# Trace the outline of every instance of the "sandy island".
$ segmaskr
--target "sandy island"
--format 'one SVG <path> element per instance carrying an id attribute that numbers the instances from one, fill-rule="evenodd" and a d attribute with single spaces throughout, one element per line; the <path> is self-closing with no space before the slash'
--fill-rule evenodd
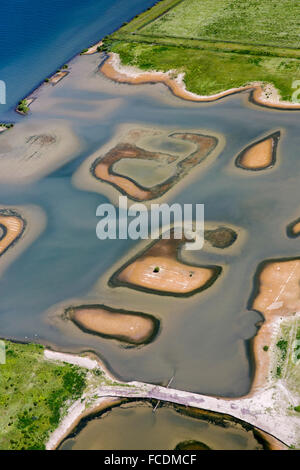
<path id="1" fill-rule="evenodd" d="M 242 87 L 229 89 L 213 95 L 205 96 L 198 95 L 187 90 L 184 81 L 184 74 L 179 74 L 175 71 L 163 72 L 152 71 L 144 72 L 137 68 L 130 66 L 126 66 L 122 65 L 118 54 L 114 53 L 108 53 L 108 59 L 102 65 L 100 70 L 106 77 L 114 80 L 120 83 L 134 84 L 157 83 L 163 83 L 171 90 L 174 95 L 186 100 L 198 102 L 212 102 L 227 96 L 244 91 L 251 91 L 250 100 L 259 105 L 274 108 L 283 109 L 300 110 L 300 104 L 290 102 L 282 101 L 275 87 L 270 84 L 265 84 L 258 82 L 250 83 Z"/>
<path id="2" fill-rule="evenodd" d="M 23 218 L 16 212 L 12 210 L 6 209 L 0 209 L 0 256 L 4 254 L 17 240 L 21 236 L 24 231 L 25 227 L 25 222 Z"/>
<path id="3" fill-rule="evenodd" d="M 182 244 L 187 240 L 183 238 L 181 239 L 175 239 L 171 234 L 171 239 L 160 239 L 149 246 L 139 255 L 135 259 L 131 260 L 111 277 L 109 284 L 113 286 L 123 285 L 141 290 L 152 291 L 168 295 L 187 296 L 210 287 L 220 275 L 222 270 L 221 266 L 198 266 L 188 265 L 182 262 L 178 258 L 178 252 Z"/>
<path id="4" fill-rule="evenodd" d="M 300 219 L 298 218 L 290 224 L 288 225 L 287 230 L 287 235 L 292 238 L 295 238 L 299 236 L 300 234 Z"/>
<path id="5" fill-rule="evenodd" d="M 182 178 L 187 175 L 189 171 L 203 161 L 215 148 L 218 142 L 215 137 L 189 133 L 173 133 L 170 137 L 190 142 L 196 145 L 197 149 L 188 156 L 177 163 L 175 174 L 164 182 L 156 185 L 149 189 L 141 186 L 131 178 L 116 174 L 113 169 L 114 164 L 124 158 L 129 159 L 154 160 L 159 161 L 165 159 L 170 163 L 177 159 L 174 156 L 155 152 L 148 151 L 130 143 L 121 143 L 117 145 L 103 156 L 95 160 L 91 168 L 91 172 L 96 178 L 111 184 L 121 191 L 124 194 L 137 201 L 145 201 L 160 197 L 176 184 Z"/>
<path id="6" fill-rule="evenodd" d="M 255 171 L 262 170 L 272 167 L 275 164 L 278 144 L 280 137 L 280 132 L 278 131 L 248 146 L 240 153 L 236 159 L 236 165 L 243 169 Z"/>
<path id="7" fill-rule="evenodd" d="M 71 319 L 79 328 L 88 333 L 97 334 L 106 338 L 118 340 L 133 345 L 142 345 L 151 342 L 157 334 L 159 327 L 159 321 L 150 315 L 122 310 L 113 309 L 105 306 L 95 305 L 86 305 L 82 306 L 68 308 L 66 312 L 67 317 Z"/>

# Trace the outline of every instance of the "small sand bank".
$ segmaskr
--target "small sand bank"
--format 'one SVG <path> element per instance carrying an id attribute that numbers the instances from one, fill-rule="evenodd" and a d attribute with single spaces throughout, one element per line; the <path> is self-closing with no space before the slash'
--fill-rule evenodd
<path id="1" fill-rule="evenodd" d="M 254 171 L 263 170 L 271 167 L 275 165 L 276 160 L 278 143 L 280 138 L 280 132 L 276 132 L 252 144 L 245 149 L 240 153 L 236 159 L 236 165 L 241 168 Z"/>
<path id="2" fill-rule="evenodd" d="M 47 82 L 53 85 L 56 85 L 58 83 L 71 72 L 67 71 L 69 70 L 61 70 L 63 71 L 59 71 L 56 73 L 51 77 L 47 80 Z"/>
<path id="3" fill-rule="evenodd" d="M 0 276 L 15 259 L 30 245 L 45 228 L 46 220 L 44 212 L 39 207 L 31 205 L 26 205 L 22 206 L 0 206 Z"/>
<path id="4" fill-rule="evenodd" d="M 300 219 L 298 218 L 290 224 L 288 225 L 287 230 L 287 235 L 292 238 L 295 238 L 299 236 L 300 234 Z"/>
<path id="5" fill-rule="evenodd" d="M 87 49 L 83 50 L 81 53 L 81 55 L 90 55 L 94 54 L 98 52 L 98 47 L 102 46 L 103 42 L 101 41 L 99 41 L 99 42 L 95 44 Z"/>
<path id="6" fill-rule="evenodd" d="M 15 110 L 17 113 L 23 116 L 25 116 L 28 114 L 30 106 L 34 101 L 36 99 L 33 97 L 26 97 L 25 99 L 21 100 Z"/>
<path id="7" fill-rule="evenodd" d="M 13 128 L 14 126 L 14 124 L 12 123 L 0 123 L 0 133 L 1 133 Z"/>
<path id="8" fill-rule="evenodd" d="M 25 228 L 25 222 L 19 214 L 14 211 L 6 209 L 0 209 L 0 226 L 1 230 L 0 243 L 0 256 L 21 236 Z"/>
<path id="9" fill-rule="evenodd" d="M 295 103 L 281 101 L 276 89 L 271 84 L 267 85 L 257 82 L 248 84 L 242 87 L 229 89 L 213 95 L 205 96 L 201 96 L 186 90 L 184 79 L 184 74 L 178 74 L 176 71 L 162 72 L 153 71 L 149 72 L 144 72 L 134 67 L 122 65 L 118 54 L 110 53 L 108 58 L 103 64 L 100 69 L 105 76 L 120 83 L 136 84 L 155 83 L 163 83 L 172 91 L 174 95 L 186 100 L 200 102 L 212 102 L 227 96 L 244 91 L 251 90 L 252 94 L 250 99 L 257 104 L 269 107 L 284 109 L 300 109 L 300 103 Z"/>
<path id="10" fill-rule="evenodd" d="M 159 322 L 153 317 L 146 314 L 113 309 L 105 306 L 91 305 L 67 308 L 66 316 L 76 324 L 79 328 L 88 333 L 97 334 L 106 338 L 118 340 L 133 345 L 140 345 L 148 343 L 153 340 L 157 333 L 159 328 Z"/>
<path id="11" fill-rule="evenodd" d="M 182 244 L 187 240 L 183 238 L 179 240 L 172 237 L 169 239 L 159 239 L 156 243 L 152 244 L 142 253 L 114 274 L 110 280 L 110 284 L 114 285 L 126 285 L 133 288 L 159 292 L 171 295 L 176 295 L 180 296 L 191 295 L 212 285 L 220 274 L 222 270 L 220 266 L 195 266 L 185 264 L 178 259 L 178 252 Z"/>
<path id="12" fill-rule="evenodd" d="M 179 161 L 177 164 L 174 175 L 169 178 L 165 181 L 150 188 L 146 188 L 140 185 L 131 178 L 115 173 L 113 169 L 113 165 L 122 159 L 153 160 L 159 162 L 165 159 L 170 164 L 176 160 L 175 156 L 155 152 L 151 152 L 130 143 L 119 143 L 102 157 L 95 160 L 91 168 L 91 172 L 96 178 L 109 183 L 118 189 L 132 199 L 139 201 L 145 201 L 157 198 L 161 196 L 171 188 L 193 168 L 203 161 L 215 148 L 218 142 L 215 137 L 198 134 L 187 133 L 183 134 L 179 133 L 173 133 L 170 137 L 190 142 L 196 145 L 197 150 L 193 152 L 184 159 Z"/>

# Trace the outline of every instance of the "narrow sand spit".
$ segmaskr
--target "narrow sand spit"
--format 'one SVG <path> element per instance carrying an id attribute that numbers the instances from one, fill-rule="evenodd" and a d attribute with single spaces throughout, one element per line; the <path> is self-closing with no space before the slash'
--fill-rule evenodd
<path id="1" fill-rule="evenodd" d="M 203 102 L 211 102 L 230 95 L 244 91 L 252 90 L 251 100 L 260 105 L 276 108 L 285 109 L 300 109 L 300 104 L 281 101 L 276 89 L 271 84 L 267 85 L 257 82 L 246 85 L 242 87 L 229 89 L 213 95 L 205 96 L 201 96 L 186 90 L 184 82 L 184 74 L 179 74 L 174 71 L 164 72 L 150 71 L 152 72 L 144 72 L 134 67 L 126 66 L 122 65 L 118 54 L 110 53 L 108 58 L 101 67 L 101 72 L 107 77 L 121 83 L 137 84 L 154 83 L 164 83 L 176 96 L 190 101 Z"/>
<path id="2" fill-rule="evenodd" d="M 204 266 L 202 267 L 185 264 L 178 259 L 178 251 L 186 239 L 176 239 L 171 235 L 171 239 L 160 239 L 156 242 L 152 244 L 142 253 L 123 267 L 116 273 L 112 277 L 110 281 L 112 286 L 119 285 L 126 285 L 132 288 L 159 292 L 171 295 L 178 295 L 180 296 L 191 295 L 212 285 L 220 274 L 222 269 L 218 266 Z"/>
<path id="3" fill-rule="evenodd" d="M 71 319 L 77 326 L 88 333 L 97 334 L 104 337 L 117 340 L 134 345 L 140 345 L 148 343 L 154 339 L 159 327 L 159 323 L 154 317 L 145 314 L 112 309 L 105 306 L 91 305 L 76 307 L 72 307 L 66 310 L 67 317 Z"/>
<path id="4" fill-rule="evenodd" d="M 258 170 L 263 170 L 269 168 L 275 164 L 276 160 L 276 156 L 278 143 L 280 136 L 280 132 L 276 132 L 252 144 L 242 151 L 238 156 L 236 160 L 236 165 L 244 169 L 257 171 Z"/>

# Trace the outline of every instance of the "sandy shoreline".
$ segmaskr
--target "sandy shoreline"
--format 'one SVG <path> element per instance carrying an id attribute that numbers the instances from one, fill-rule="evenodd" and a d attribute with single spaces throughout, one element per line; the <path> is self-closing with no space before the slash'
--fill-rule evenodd
<path id="1" fill-rule="evenodd" d="M 227 96 L 245 91 L 252 91 L 250 100 L 259 105 L 274 108 L 292 110 L 300 110 L 300 103 L 295 103 L 281 101 L 278 92 L 272 84 L 265 85 L 259 82 L 250 83 L 242 87 L 229 89 L 213 95 L 205 96 L 198 95 L 187 90 L 184 81 L 184 74 L 178 74 L 174 71 L 164 72 L 150 71 L 152 72 L 144 72 L 134 67 L 122 65 L 118 54 L 113 53 L 109 53 L 107 59 L 102 65 L 100 70 L 106 77 L 111 79 L 120 83 L 134 84 L 159 83 L 163 83 L 170 89 L 172 93 L 180 98 L 190 101 L 199 102 L 212 102 Z"/>
<path id="2" fill-rule="evenodd" d="M 298 298 L 298 284 L 300 276 L 300 260 L 296 258 L 287 260 L 277 260 L 263 263 L 258 271 L 259 281 L 259 289 L 253 301 L 252 308 L 261 313 L 264 317 L 264 322 L 258 333 L 253 340 L 253 349 L 255 360 L 256 369 L 253 383 L 249 396 L 254 394 L 258 390 L 267 385 L 271 365 L 269 353 L 263 349 L 266 345 L 269 347 L 272 343 L 272 339 L 278 333 L 281 322 L 287 319 L 292 319 L 296 313 L 300 311 L 300 302 Z"/>
<path id="3" fill-rule="evenodd" d="M 138 382 L 123 383 L 114 381 L 114 385 L 104 385 L 91 391 L 90 395 L 85 395 L 70 406 L 67 414 L 62 420 L 59 426 L 51 435 L 46 445 L 46 450 L 55 450 L 68 435 L 74 430 L 81 420 L 88 416 L 121 403 L 125 398 L 144 399 L 153 399 L 219 413 L 234 417 L 252 425 L 262 434 L 273 450 L 282 450 L 287 448 L 284 443 L 284 439 L 288 433 L 286 420 L 277 413 L 273 416 L 267 416 L 262 405 L 263 399 L 270 401 L 270 391 L 262 391 L 252 398 L 245 397 L 233 400 L 207 396 L 189 392 Z M 45 350 L 45 358 L 51 360 L 69 362 L 91 370 L 97 368 L 106 373 L 100 363 L 89 358 Z M 288 436 L 289 440 L 295 436 Z"/>
<path id="4" fill-rule="evenodd" d="M 240 398 L 230 399 L 210 396 L 138 382 L 122 383 L 111 377 L 115 381 L 113 385 L 102 385 L 92 392 L 96 398 L 92 408 L 84 407 L 82 403 L 74 404 L 60 426 L 50 438 L 46 448 L 55 449 L 70 432 L 76 427 L 80 420 L 97 410 L 108 408 L 116 403 L 114 400 L 121 400 L 125 398 L 138 398 L 159 400 L 231 416 L 254 426 L 259 434 L 267 441 L 272 450 L 286 449 L 286 446 L 297 445 L 300 434 L 300 425 L 298 416 L 288 413 L 288 405 L 293 403 L 292 396 L 282 380 L 274 381 L 271 367 L 275 364 L 271 362 L 270 351 L 275 351 L 275 344 L 282 322 L 300 314 L 300 302 L 295 287 L 300 276 L 300 259 L 290 259 L 288 260 L 273 260 L 262 263 L 256 275 L 259 286 L 254 294 L 251 308 L 264 314 L 265 321 L 253 341 L 253 348 L 256 365 L 255 377 L 249 394 Z M 46 358 L 67 361 L 91 369 L 98 367 L 103 371 L 103 367 L 100 361 L 58 353 L 46 352 Z M 269 349 L 265 350 L 266 345 Z"/>

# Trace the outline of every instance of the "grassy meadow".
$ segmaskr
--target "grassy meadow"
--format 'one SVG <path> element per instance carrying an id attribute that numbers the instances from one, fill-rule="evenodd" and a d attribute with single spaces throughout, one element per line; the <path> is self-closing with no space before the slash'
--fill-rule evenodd
<path id="1" fill-rule="evenodd" d="M 119 53 L 123 64 L 133 65 L 143 70 L 175 71 L 186 74 L 184 80 L 188 90 L 201 95 L 209 95 L 256 81 L 273 84 L 279 92 L 283 100 L 290 101 L 294 92 L 293 83 L 300 78 L 300 42 L 299 3 L 294 0 L 286 0 L 279 2 L 272 0 L 240 0 L 236 1 L 224 0 L 162 0 L 153 7 L 135 18 L 117 31 L 104 39 L 103 51 Z"/>

